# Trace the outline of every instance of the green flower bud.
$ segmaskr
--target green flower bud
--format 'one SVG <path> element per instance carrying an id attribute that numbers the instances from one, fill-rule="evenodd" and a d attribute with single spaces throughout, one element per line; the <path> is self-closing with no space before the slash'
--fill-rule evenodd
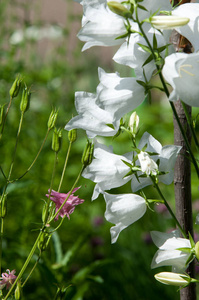
<path id="1" fill-rule="evenodd" d="M 57 119 L 58 113 L 59 112 L 55 109 L 54 108 L 51 112 L 50 116 L 49 117 L 48 124 L 47 125 L 49 129 L 52 129 L 55 125 Z"/>
<path id="2" fill-rule="evenodd" d="M 0 127 L 2 125 L 3 121 L 3 117 L 5 104 L 1 105 L 0 106 Z"/>
<path id="3" fill-rule="evenodd" d="M 85 167 L 89 165 L 92 161 L 93 158 L 94 144 L 88 141 L 87 140 L 87 144 L 84 150 L 82 157 L 82 163 Z"/>
<path id="4" fill-rule="evenodd" d="M 1 197 L 0 208 L 0 217 L 3 218 L 6 216 L 7 210 L 7 195 L 6 193 L 3 197 L 2 199 Z"/>
<path id="5" fill-rule="evenodd" d="M 22 97 L 20 105 L 20 108 L 21 112 L 25 113 L 28 110 L 30 102 L 31 95 L 30 88 L 28 91 L 28 89 L 25 85 L 25 88 L 23 90 Z"/>
<path id="6" fill-rule="evenodd" d="M 131 12 L 123 5 L 120 3 L 115 1 L 111 1 L 107 3 L 109 8 L 112 12 L 125 18 L 131 18 L 132 16 Z"/>
<path id="7" fill-rule="evenodd" d="M 20 280 L 17 284 L 17 287 L 16 287 L 14 295 L 15 295 L 15 300 L 20 300 L 22 295 L 21 281 L 20 283 Z"/>
<path id="8" fill-rule="evenodd" d="M 199 240 L 195 245 L 195 255 L 197 260 L 199 261 Z"/>
<path id="9" fill-rule="evenodd" d="M 13 98 L 17 97 L 17 96 L 20 90 L 22 79 L 22 78 L 20 74 L 18 75 L 17 76 L 9 92 L 12 99 Z"/>
<path id="10" fill-rule="evenodd" d="M 38 243 L 38 247 L 41 252 L 45 251 L 49 243 L 51 237 L 47 232 L 43 232 Z"/>
<path id="11" fill-rule="evenodd" d="M 54 128 L 54 130 L 52 140 L 52 150 L 58 153 L 58 151 L 59 151 L 61 147 L 62 131 L 61 129 Z"/>
<path id="12" fill-rule="evenodd" d="M 75 142 L 77 138 L 77 130 L 75 129 L 73 129 L 69 131 L 68 134 L 68 138 L 71 143 Z"/>

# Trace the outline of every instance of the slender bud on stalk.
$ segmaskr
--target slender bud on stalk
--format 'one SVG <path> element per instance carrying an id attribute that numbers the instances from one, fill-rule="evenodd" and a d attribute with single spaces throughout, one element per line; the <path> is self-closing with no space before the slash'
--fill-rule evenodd
<path id="1" fill-rule="evenodd" d="M 5 104 L 4 105 L 0 105 L 0 127 L 2 125 L 3 121 L 4 110 Z"/>
<path id="2" fill-rule="evenodd" d="M 22 97 L 20 105 L 20 108 L 21 112 L 25 113 L 29 108 L 31 95 L 30 89 L 29 89 L 25 86 L 23 90 Z"/>
<path id="3" fill-rule="evenodd" d="M 75 129 L 73 129 L 69 131 L 68 134 L 68 138 L 71 143 L 75 142 L 77 138 L 77 130 Z"/>
<path id="4" fill-rule="evenodd" d="M 22 295 L 21 281 L 20 283 L 20 280 L 17 284 L 17 287 L 16 287 L 14 295 L 15 295 L 15 300 L 20 300 Z"/>
<path id="5" fill-rule="evenodd" d="M 61 147 L 62 131 L 61 129 L 57 129 L 55 126 L 52 139 L 52 150 L 58 153 Z"/>
<path id="6" fill-rule="evenodd" d="M 85 167 L 89 165 L 92 161 L 94 148 L 94 144 L 88 141 L 87 140 L 87 144 L 84 150 L 82 157 L 82 163 Z"/>
<path id="7" fill-rule="evenodd" d="M 51 112 L 50 116 L 49 117 L 48 124 L 47 125 L 49 129 L 52 129 L 55 125 L 57 119 L 58 113 L 59 112 L 55 109 L 54 108 Z"/>
<path id="8" fill-rule="evenodd" d="M 183 274 L 168 272 L 162 272 L 155 275 L 154 276 L 156 280 L 162 283 L 167 285 L 182 286 L 186 286 L 192 282 L 199 282 L 195 279 L 191 278 L 187 275 Z"/>
<path id="9" fill-rule="evenodd" d="M 1 200 L 0 205 L 0 217 L 3 218 L 6 216 L 7 210 L 7 194 L 5 194 Z"/>
<path id="10" fill-rule="evenodd" d="M 183 26 L 187 24 L 190 20 L 189 18 L 172 15 L 173 16 L 165 16 L 161 15 L 163 16 L 155 16 L 151 17 L 150 21 L 153 27 L 157 29 L 174 29 L 174 28 Z"/>
<path id="11" fill-rule="evenodd" d="M 17 97 L 18 93 L 19 93 L 22 81 L 22 78 L 20 74 L 18 75 L 17 76 L 9 92 L 11 97 L 12 98 L 13 98 Z"/>
<path id="12" fill-rule="evenodd" d="M 139 121 L 139 117 L 136 112 L 133 112 L 130 117 L 129 122 L 129 129 L 132 135 L 135 137 L 138 131 Z"/>
<path id="13" fill-rule="evenodd" d="M 125 18 L 131 18 L 132 16 L 131 12 L 123 5 L 120 3 L 115 1 L 111 1 L 107 3 L 109 8 L 112 12 Z"/>

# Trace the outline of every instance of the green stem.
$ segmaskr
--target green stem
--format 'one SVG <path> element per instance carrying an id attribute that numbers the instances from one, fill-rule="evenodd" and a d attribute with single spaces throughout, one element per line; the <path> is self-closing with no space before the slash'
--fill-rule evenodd
<path id="1" fill-rule="evenodd" d="M 39 150 L 35 158 L 32 163 L 29 167 L 24 174 L 23 174 L 18 178 L 13 181 L 14 183 L 14 181 L 18 181 L 19 180 L 23 177 L 28 173 L 35 163 L 42 150 L 45 143 L 47 139 L 48 135 L 50 131 L 50 129 L 48 129 L 45 137 Z"/>
<path id="2" fill-rule="evenodd" d="M 66 169 L 66 168 L 68 161 L 69 155 L 71 150 L 72 142 L 70 142 L 69 145 L 65 161 L 61 177 L 58 189 L 58 193 L 60 191 L 63 181 Z"/>
<path id="3" fill-rule="evenodd" d="M 44 218 L 44 224 L 48 223 L 49 213 L 49 207 L 51 202 L 50 198 L 52 190 L 54 180 L 55 176 L 55 173 L 57 161 L 57 152 L 55 152 L 55 157 L 54 162 L 52 175 L 50 187 L 49 192 L 49 196 L 47 201 L 46 210 Z M 51 214 L 50 215 L 51 217 Z"/>
<path id="4" fill-rule="evenodd" d="M 10 296 L 14 289 L 17 283 L 21 278 L 24 272 L 29 264 L 31 259 L 32 259 L 32 255 L 33 256 L 36 249 L 41 236 L 42 235 L 45 228 L 45 227 L 44 225 L 40 232 L 32 248 L 30 253 L 29 254 L 22 268 L 15 281 L 11 287 L 7 294 L 3 300 L 9 299 L 7 298 Z"/>
<path id="5" fill-rule="evenodd" d="M 176 217 L 168 203 L 165 198 L 160 189 L 153 176 L 150 176 L 151 179 L 161 198 L 164 202 L 164 203 L 168 210 L 170 214 L 174 220 L 182 234 L 184 238 L 187 238 L 186 234 L 183 229 Z"/>
<path id="6" fill-rule="evenodd" d="M 30 272 L 29 273 L 27 277 L 21 286 L 23 288 L 26 283 L 29 279 L 37 265 L 41 257 L 41 252 L 40 254 L 37 259 L 37 260 L 34 265 Z"/>
<path id="7" fill-rule="evenodd" d="M 1 226 L 0 229 L 0 273 L 1 275 L 1 271 L 2 257 L 2 245 L 3 231 L 3 224 L 4 220 L 1 216 L 0 220 L 1 224 L 0 225 Z"/>
<path id="8" fill-rule="evenodd" d="M 22 125 L 24 114 L 22 111 L 21 116 L 18 129 L 16 141 L 14 150 L 13 157 L 9 172 L 7 179 L 8 183 L 9 183 L 11 176 L 14 164 L 14 162 L 16 154 L 17 147 L 19 139 L 19 136 L 21 131 Z"/>

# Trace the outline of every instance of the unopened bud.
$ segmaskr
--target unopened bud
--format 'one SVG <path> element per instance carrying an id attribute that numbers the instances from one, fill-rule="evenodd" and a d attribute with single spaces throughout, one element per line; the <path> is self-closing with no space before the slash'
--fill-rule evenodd
<path id="1" fill-rule="evenodd" d="M 195 255 L 197 260 L 199 261 L 199 240 L 195 245 Z"/>
<path id="2" fill-rule="evenodd" d="M 192 282 L 196 282 L 194 281 L 196 280 L 191 278 L 187 275 L 177 273 L 167 272 L 162 272 L 155 275 L 154 276 L 156 280 L 164 284 L 168 285 L 181 286 L 185 286 Z"/>
<path id="3" fill-rule="evenodd" d="M 172 15 L 170 16 L 165 16 L 161 15 L 159 16 L 155 16 L 151 17 L 150 21 L 154 28 L 159 29 L 175 29 L 175 28 L 183 26 L 187 24 L 190 20 L 189 18 Z"/>
<path id="4" fill-rule="evenodd" d="M 94 144 L 88 141 L 87 140 L 87 144 L 84 150 L 82 157 L 82 163 L 85 167 L 89 165 L 92 161 L 93 158 Z"/>
<path id="5" fill-rule="evenodd" d="M 18 93 L 19 93 L 22 81 L 22 78 L 20 74 L 18 75 L 17 76 L 9 92 L 11 97 L 12 98 L 13 98 L 17 97 Z"/>
<path id="6" fill-rule="evenodd" d="M 2 125 L 3 121 L 3 117 L 5 104 L 4 105 L 0 105 L 0 127 Z"/>
<path id="7" fill-rule="evenodd" d="M 23 90 L 22 97 L 20 105 L 20 108 L 21 112 L 25 113 L 28 110 L 30 103 L 31 94 L 30 89 L 29 89 L 25 86 Z"/>
<path id="8" fill-rule="evenodd" d="M 45 251 L 49 243 L 51 237 L 47 232 L 43 232 L 38 243 L 38 247 L 41 252 Z"/>
<path id="9" fill-rule="evenodd" d="M 15 297 L 15 300 L 20 300 L 22 295 L 22 290 L 20 280 L 18 283 L 17 281 L 17 286 L 15 290 L 15 295 L 14 293 Z"/>
<path id="10" fill-rule="evenodd" d="M 129 122 L 129 129 L 132 135 L 135 137 L 138 131 L 139 121 L 139 117 L 136 112 L 133 112 L 130 117 Z"/>
<path id="11" fill-rule="evenodd" d="M 57 129 L 55 126 L 52 139 L 52 150 L 56 152 L 58 152 L 59 151 L 61 147 L 62 131 L 61 129 Z"/>
<path id="12" fill-rule="evenodd" d="M 107 3 L 109 8 L 112 12 L 125 18 L 130 18 L 132 17 L 132 13 L 122 4 L 118 2 L 114 1 L 111 1 Z"/>
<path id="13" fill-rule="evenodd" d="M 50 116 L 49 117 L 48 124 L 47 125 L 49 129 L 52 129 L 55 125 L 57 119 L 58 113 L 59 112 L 55 109 L 54 108 L 51 112 Z"/>
<path id="14" fill-rule="evenodd" d="M 7 210 L 7 194 L 6 194 L 1 198 L 0 207 L 0 217 L 3 218 L 6 216 Z"/>
<path id="15" fill-rule="evenodd" d="M 71 143 L 75 142 L 77 138 L 77 130 L 75 129 L 73 129 L 69 131 L 68 134 L 68 138 Z"/>

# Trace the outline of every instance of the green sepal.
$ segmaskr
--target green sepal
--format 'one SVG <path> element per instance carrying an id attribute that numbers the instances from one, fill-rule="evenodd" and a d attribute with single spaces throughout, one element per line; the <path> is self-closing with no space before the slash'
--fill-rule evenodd
<path id="1" fill-rule="evenodd" d="M 191 245 L 192 249 L 193 248 L 195 247 L 195 243 L 191 234 L 190 233 L 189 231 L 189 238 Z"/>
<path id="2" fill-rule="evenodd" d="M 175 249 L 186 253 L 192 253 L 192 249 L 187 247 L 181 247 L 183 248 L 179 248 Z"/>
<path id="3" fill-rule="evenodd" d="M 132 168 L 133 167 L 131 163 L 127 162 L 124 160 L 121 161 L 129 167 Z"/>
<path id="4" fill-rule="evenodd" d="M 137 43 L 144 51 L 150 53 L 151 55 L 151 51 L 149 47 L 140 43 Z"/>

